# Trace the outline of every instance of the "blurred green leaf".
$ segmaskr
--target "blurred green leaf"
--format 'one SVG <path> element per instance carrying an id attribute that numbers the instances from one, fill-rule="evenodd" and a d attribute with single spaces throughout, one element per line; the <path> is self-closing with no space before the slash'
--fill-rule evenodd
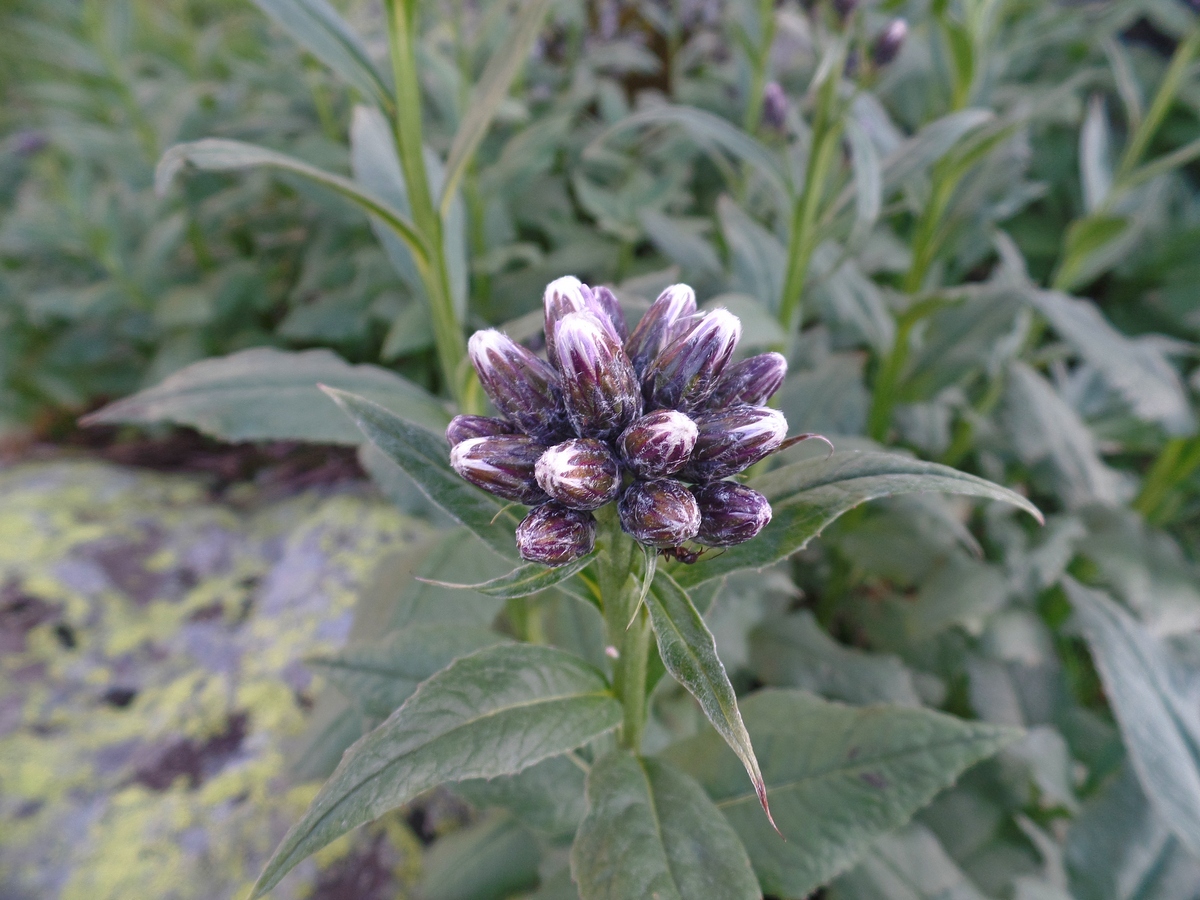
<path id="1" fill-rule="evenodd" d="M 486 595 L 510 599 L 529 596 L 564 582 L 591 564 L 597 556 L 594 552 L 570 563 L 556 567 L 549 567 L 535 563 L 523 564 L 507 574 L 479 584 L 459 584 L 437 581 L 429 582 L 441 587 L 473 590 Z"/>
<path id="2" fill-rule="evenodd" d="M 1020 736 L 1017 730 L 961 720 L 928 710 L 875 707 L 857 709 L 827 702 L 800 691 L 765 690 L 744 698 L 742 705 L 748 728 L 759 748 L 769 796 L 783 837 L 775 834 L 755 806 L 755 795 L 745 787 L 735 756 L 713 736 L 703 735 L 671 745 L 664 756 L 698 779 L 743 840 L 765 893 L 801 898 L 860 859 L 882 835 L 901 824 L 966 769 Z"/>

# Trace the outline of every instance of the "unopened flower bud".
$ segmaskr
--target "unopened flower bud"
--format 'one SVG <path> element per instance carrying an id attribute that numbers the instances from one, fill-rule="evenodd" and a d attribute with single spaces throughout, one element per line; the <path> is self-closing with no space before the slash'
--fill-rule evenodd
<path id="1" fill-rule="evenodd" d="M 788 427 L 785 417 L 777 410 L 761 407 L 738 406 L 700 414 L 695 419 L 699 432 L 697 443 L 690 460 L 681 475 L 688 480 L 702 483 L 722 479 L 742 471 L 781 447 L 786 437 Z"/>
<path id="2" fill-rule="evenodd" d="M 670 475 L 680 470 L 687 462 L 696 443 L 698 432 L 697 426 L 686 414 L 673 410 L 664 409 L 649 413 L 636 421 L 618 437 L 617 446 L 622 458 L 631 470 L 642 478 L 655 478 Z"/>
<path id="3" fill-rule="evenodd" d="M 619 518 L 623 529 L 640 543 L 661 548 L 678 546 L 694 537 L 700 526 L 700 512 L 696 500 L 684 485 L 672 479 L 655 479 L 650 481 L 636 482 L 626 489 L 618 505 Z"/>
<path id="4" fill-rule="evenodd" d="M 469 415 L 457 415 L 451 421 L 446 430 L 446 436 L 451 446 L 455 446 L 465 440 L 480 437 L 488 437 L 504 434 L 511 434 L 515 432 L 514 427 L 504 420 L 492 417 Z"/>
<path id="5" fill-rule="evenodd" d="M 595 533 L 595 522 L 591 513 L 569 509 L 555 502 L 549 502 L 532 509 L 516 529 L 516 543 L 520 556 L 525 560 L 553 567 L 569 563 L 590 553 L 594 547 Z"/>
<path id="6" fill-rule="evenodd" d="M 726 547 L 742 543 L 756 536 L 771 520 L 772 510 L 766 497 L 751 488 L 732 482 L 720 481 L 691 489 L 701 512 L 701 524 L 694 541 L 707 546 Z"/>
<path id="7" fill-rule="evenodd" d="M 725 369 L 708 401 L 708 407 L 713 409 L 737 405 L 761 406 L 779 389 L 787 375 L 787 360 L 779 353 L 771 352 L 748 358 Z"/>
<path id="8" fill-rule="evenodd" d="M 592 294 L 596 306 L 612 324 L 622 344 L 628 338 L 629 332 L 624 313 L 615 294 L 607 286 L 592 287 Z"/>
<path id="9" fill-rule="evenodd" d="M 896 18 L 889 23 L 877 38 L 872 47 L 871 56 L 873 63 L 878 67 L 886 66 L 897 57 L 907 36 L 908 26 L 906 21 L 901 18 Z"/>
<path id="10" fill-rule="evenodd" d="M 647 368 L 643 380 L 644 395 L 650 408 L 671 408 L 686 412 L 701 408 L 708 399 L 735 349 L 741 334 L 741 323 L 729 310 L 718 308 L 707 314 L 694 329 L 668 346 Z"/>
<path id="11" fill-rule="evenodd" d="M 594 510 L 614 500 L 619 492 L 621 480 L 618 461 L 606 444 L 594 439 L 582 438 L 566 441 L 545 451 L 535 465 L 535 476 L 539 485 L 553 499 L 572 509 L 581 510 Z"/>
<path id="12" fill-rule="evenodd" d="M 544 293 L 544 332 L 548 358 L 553 366 L 559 364 L 556 335 L 557 325 L 566 315 L 576 312 L 591 312 L 610 333 L 614 341 L 623 343 L 625 335 L 622 330 L 625 326 L 620 307 L 615 306 L 620 317 L 620 327 L 610 314 L 606 300 L 613 295 L 605 289 L 607 297 L 597 297 L 597 291 L 572 276 L 565 276 L 550 283 Z M 617 301 L 612 297 L 613 305 Z"/>
<path id="13" fill-rule="evenodd" d="M 647 311 L 626 342 L 627 353 L 637 373 L 641 375 L 652 360 L 659 355 L 661 350 L 679 336 L 679 323 L 686 320 L 696 312 L 695 292 L 688 285 L 676 284 L 665 289 Z"/>
<path id="14" fill-rule="evenodd" d="M 474 333 L 469 342 L 468 352 L 485 391 L 500 413 L 525 433 L 549 444 L 571 435 L 556 371 L 545 362 L 498 331 L 490 329 Z"/>
<path id="15" fill-rule="evenodd" d="M 844 23 L 853 13 L 858 5 L 858 0 L 833 0 L 833 8 L 840 21 Z"/>
<path id="16" fill-rule="evenodd" d="M 452 447 L 450 458 L 451 465 L 458 474 L 471 483 L 499 497 L 526 505 L 544 502 L 548 497 L 538 485 L 535 476 L 535 466 L 545 448 L 526 435 L 499 435 L 490 437 L 469 438 Z"/>
<path id="17" fill-rule="evenodd" d="M 642 413 L 642 399 L 633 368 L 619 342 L 612 337 L 611 324 L 606 328 L 592 313 L 570 313 L 558 322 L 556 336 L 562 379 L 563 395 L 570 421 L 579 435 L 585 437 L 609 438 L 619 433 Z"/>
<path id="18" fill-rule="evenodd" d="M 777 131 L 782 131 L 786 125 L 786 118 L 789 106 L 788 100 L 782 86 L 777 82 L 771 81 L 765 87 L 763 93 L 762 120 L 765 125 Z"/>

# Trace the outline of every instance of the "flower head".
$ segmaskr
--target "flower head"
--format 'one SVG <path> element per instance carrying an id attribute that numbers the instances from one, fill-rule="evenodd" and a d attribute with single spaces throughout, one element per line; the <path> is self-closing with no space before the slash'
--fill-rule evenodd
<path id="1" fill-rule="evenodd" d="M 659 296 L 630 334 L 615 294 L 564 276 L 548 285 L 544 294 L 547 362 L 495 330 L 478 331 L 469 342 L 469 355 L 500 418 L 458 415 L 447 429 L 453 467 L 468 481 L 505 499 L 534 507 L 517 528 L 517 548 L 524 559 L 556 567 L 590 554 L 596 537 L 593 511 L 616 500 L 621 527 L 642 545 L 667 550 L 692 540 L 708 546 L 727 547 L 753 538 L 771 519 L 771 506 L 763 495 L 727 479 L 784 446 L 788 424 L 780 412 L 764 406 L 786 376 L 786 360 L 774 352 L 730 364 L 742 329 L 736 316 L 724 309 L 698 314 L 694 292 L 686 285 L 672 285 Z"/>

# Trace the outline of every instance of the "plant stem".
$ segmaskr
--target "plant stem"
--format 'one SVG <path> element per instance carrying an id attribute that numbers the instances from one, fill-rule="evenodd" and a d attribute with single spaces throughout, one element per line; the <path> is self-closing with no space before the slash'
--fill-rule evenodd
<path id="1" fill-rule="evenodd" d="M 1200 51 L 1200 28 L 1197 28 L 1177 47 L 1149 110 L 1127 145 L 1113 182 L 1121 183 L 1130 175 L 1144 154 L 1175 99 L 1191 61 Z"/>
<path id="2" fill-rule="evenodd" d="M 774 4 L 773 0 L 759 0 L 758 13 L 760 24 L 760 38 L 755 56 L 750 60 L 752 69 L 750 90 L 743 118 L 743 129 L 750 134 L 755 133 L 761 120 L 767 72 L 770 60 L 770 51 L 774 41 L 775 29 Z"/>
<path id="3" fill-rule="evenodd" d="M 646 719 L 646 681 L 650 640 L 652 631 L 646 611 L 642 610 L 626 631 L 620 649 L 620 656 L 616 663 L 614 678 L 614 689 L 622 703 L 624 714 L 619 739 L 621 744 L 635 752 L 639 752 Z"/>
<path id="4" fill-rule="evenodd" d="M 429 299 L 437 353 L 447 387 L 456 399 L 460 399 L 463 390 L 460 375 L 466 352 L 462 329 L 454 310 L 444 250 L 442 221 L 433 200 L 428 181 L 424 158 L 420 87 L 416 61 L 416 1 L 412 0 L 389 0 L 385 4 L 388 17 L 388 32 L 397 101 L 394 128 L 396 143 L 414 222 L 430 249 L 429 265 L 421 272 Z"/>
<path id="5" fill-rule="evenodd" d="M 1168 440 L 1153 464 L 1133 505 L 1136 510 L 1151 524 L 1160 524 L 1170 510 L 1169 498 L 1174 489 L 1200 467 L 1200 437 L 1174 438 Z"/>
<path id="6" fill-rule="evenodd" d="M 807 162 L 803 189 L 794 206 L 789 238 L 787 270 L 780 303 L 779 320 L 789 335 L 799 326 L 800 303 L 813 253 L 819 240 L 816 227 L 830 167 L 838 150 L 843 124 L 837 93 L 843 64 L 840 57 L 834 64 L 817 92 L 817 106 L 813 124 L 813 141 Z"/>

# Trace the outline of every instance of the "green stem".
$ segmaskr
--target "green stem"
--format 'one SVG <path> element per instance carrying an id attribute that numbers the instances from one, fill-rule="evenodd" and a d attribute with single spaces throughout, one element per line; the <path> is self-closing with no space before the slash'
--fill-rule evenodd
<path id="1" fill-rule="evenodd" d="M 775 34 L 774 0 L 759 0 L 758 11 L 761 29 L 761 36 L 756 54 L 750 61 L 752 66 L 750 93 L 747 99 L 743 122 L 743 129 L 753 135 L 757 130 L 761 119 L 770 53 Z"/>
<path id="2" fill-rule="evenodd" d="M 779 318 L 786 331 L 791 334 L 799 325 L 800 304 L 812 255 L 819 241 L 819 235 L 816 228 L 829 171 L 837 152 L 844 123 L 837 102 L 842 60 L 838 59 L 817 94 L 817 107 L 813 125 L 813 141 L 807 163 L 803 190 L 794 207 L 789 239 L 787 268 L 780 305 Z"/>
<path id="3" fill-rule="evenodd" d="M 614 676 L 614 690 L 622 703 L 624 713 L 619 739 L 621 744 L 635 752 L 639 751 L 647 717 L 646 696 L 646 682 L 650 641 L 652 632 L 647 612 L 643 609 L 626 631 L 619 650 L 620 655 L 616 662 Z"/>
<path id="4" fill-rule="evenodd" d="M 1133 505 L 1150 523 L 1158 524 L 1164 519 L 1170 507 L 1167 501 L 1174 489 L 1200 467 L 1200 436 L 1189 438 L 1173 438 L 1168 441 L 1153 464 Z"/>
<path id="5" fill-rule="evenodd" d="M 1200 50 L 1200 28 L 1196 28 L 1183 42 L 1178 45 L 1149 110 L 1126 147 L 1114 180 L 1118 184 L 1131 174 L 1145 152 L 1167 113 L 1177 94 L 1192 60 Z"/>
<path id="6" fill-rule="evenodd" d="M 447 386 L 456 399 L 460 399 L 463 391 L 461 373 L 466 351 L 462 329 L 454 310 L 444 249 L 442 223 L 430 191 L 424 159 L 420 88 L 416 56 L 416 1 L 412 0 L 389 0 L 386 4 L 389 42 L 394 74 L 397 103 L 394 127 L 396 143 L 415 226 L 427 242 L 431 255 L 428 266 L 422 273 L 429 299 L 437 354 Z"/>

